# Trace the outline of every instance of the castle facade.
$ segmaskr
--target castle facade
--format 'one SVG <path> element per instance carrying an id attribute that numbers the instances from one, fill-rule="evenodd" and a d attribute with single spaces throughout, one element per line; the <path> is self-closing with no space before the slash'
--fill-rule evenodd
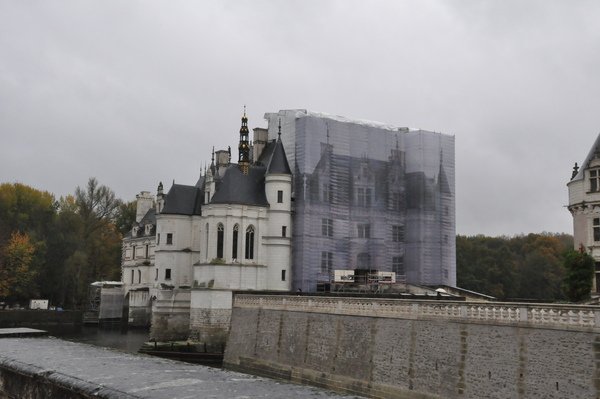
<path id="1" fill-rule="evenodd" d="M 149 319 L 147 309 L 151 308 L 152 335 L 158 339 L 177 339 L 189 336 L 201 340 L 219 340 L 227 330 L 231 308 L 232 290 L 315 291 L 330 280 L 334 270 L 394 271 L 400 280 L 419 285 L 456 285 L 455 244 L 454 137 L 439 133 L 398 127 L 299 110 L 285 110 L 264 115 L 269 127 L 253 129 L 253 141 L 249 137 L 248 121 L 244 113 L 239 135 L 237 164 L 232 162 L 231 148 L 214 152 L 211 165 L 193 186 L 173 184 L 165 194 L 160 183 L 155 200 L 145 191 L 138 196 L 138 204 L 142 209 L 130 236 L 123 240 L 123 278 L 129 297 L 130 321 Z"/>

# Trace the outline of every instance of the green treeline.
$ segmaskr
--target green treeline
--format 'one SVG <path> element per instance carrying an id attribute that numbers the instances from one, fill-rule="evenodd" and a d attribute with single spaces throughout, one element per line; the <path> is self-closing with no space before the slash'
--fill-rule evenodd
<path id="1" fill-rule="evenodd" d="M 0 184 L 0 302 L 26 304 L 31 297 L 49 299 L 51 304 L 68 308 L 84 308 L 90 283 L 99 280 L 120 280 L 121 247 L 122 233 L 129 230 L 135 217 L 134 205 L 122 203 L 108 187 L 98 184 L 97 179 L 91 178 L 84 188 L 77 187 L 74 194 L 57 200 L 51 193 L 40 191 L 19 183 Z"/>
<path id="2" fill-rule="evenodd" d="M 77 187 L 73 195 L 56 199 L 51 193 L 40 191 L 22 184 L 0 184 L 0 302 L 26 304 L 31 297 L 49 299 L 52 305 L 74 308 L 85 308 L 90 282 L 102 280 L 120 280 L 122 237 L 131 227 L 135 219 L 135 201 L 124 203 L 115 197 L 115 193 L 92 177 L 84 188 Z M 460 236 L 456 237 L 457 283 L 459 287 L 493 296 L 499 299 L 524 299 L 581 301 L 589 297 L 594 270 L 594 261 L 589 255 L 572 250 L 573 240 L 571 235 L 543 233 L 510 237 Z"/>
<path id="3" fill-rule="evenodd" d="M 572 235 L 544 233 L 522 235 L 510 237 L 464 236 L 459 235 L 456 240 L 457 270 L 457 283 L 459 287 L 490 295 L 500 299 L 581 300 L 589 296 L 592 281 L 589 266 L 590 257 L 587 255 L 587 271 L 577 272 L 584 278 L 567 279 L 569 272 L 567 261 L 568 256 L 574 256 Z M 583 296 L 572 295 L 570 289 L 575 284 L 584 285 L 583 291 L 587 293 Z"/>

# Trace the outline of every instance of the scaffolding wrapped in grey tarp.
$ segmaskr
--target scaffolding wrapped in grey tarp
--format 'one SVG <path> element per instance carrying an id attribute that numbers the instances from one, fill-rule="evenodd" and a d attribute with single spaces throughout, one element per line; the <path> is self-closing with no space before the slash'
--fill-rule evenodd
<path id="1" fill-rule="evenodd" d="M 281 121 L 281 136 L 293 174 L 294 193 L 293 260 L 293 288 L 313 292 L 319 282 L 330 280 L 333 270 L 367 269 L 373 271 L 394 271 L 401 279 L 404 275 L 408 283 L 428 285 L 456 285 L 455 235 L 455 195 L 454 136 L 420 130 L 396 127 L 373 122 L 352 120 L 341 117 L 300 110 L 286 110 L 264 115 L 269 123 L 269 138 L 277 138 L 279 121 Z"/>

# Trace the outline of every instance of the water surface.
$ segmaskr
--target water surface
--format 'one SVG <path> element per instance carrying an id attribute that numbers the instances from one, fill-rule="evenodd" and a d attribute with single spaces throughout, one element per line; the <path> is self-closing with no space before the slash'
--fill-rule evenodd
<path id="1" fill-rule="evenodd" d="M 124 329 L 118 326 L 105 326 L 101 327 L 93 326 L 84 326 L 76 330 L 70 329 L 54 331 L 50 331 L 50 335 L 60 338 L 65 340 L 90 344 L 96 346 L 112 348 L 125 352 L 133 353 L 137 353 L 144 342 L 148 341 L 149 337 L 149 331 L 144 329 Z"/>

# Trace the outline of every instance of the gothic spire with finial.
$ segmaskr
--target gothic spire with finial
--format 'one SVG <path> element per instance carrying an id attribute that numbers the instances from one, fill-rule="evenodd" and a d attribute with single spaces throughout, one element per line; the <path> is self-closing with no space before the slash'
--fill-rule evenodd
<path id="1" fill-rule="evenodd" d="M 243 174 L 247 175 L 250 161 L 249 133 L 248 124 L 248 119 L 246 115 L 246 107 L 244 104 L 244 113 L 242 118 L 242 122 L 240 130 L 240 135 L 238 148 L 239 152 L 239 156 L 238 163 L 239 167 Z"/>

